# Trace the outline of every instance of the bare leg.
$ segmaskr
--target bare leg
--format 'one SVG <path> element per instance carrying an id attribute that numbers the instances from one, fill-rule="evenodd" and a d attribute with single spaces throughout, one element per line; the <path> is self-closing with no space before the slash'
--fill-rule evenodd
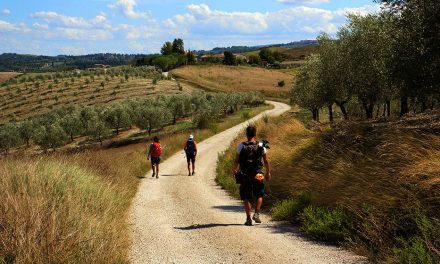
<path id="1" fill-rule="evenodd" d="M 155 166 L 152 162 L 151 164 L 153 172 L 153 176 L 154 176 L 156 172 L 155 167 Z"/>
<path id="2" fill-rule="evenodd" d="M 190 162 L 188 162 L 187 166 L 189 174 L 191 174 L 190 166 Z"/>
<path id="3" fill-rule="evenodd" d="M 192 171 L 194 174 L 195 168 L 195 163 L 193 160 L 192 165 Z"/>
<path id="4" fill-rule="evenodd" d="M 244 203 L 245 211 L 248 219 L 249 218 L 250 218 L 251 215 L 252 205 L 250 200 L 246 200 Z"/>
<path id="5" fill-rule="evenodd" d="M 158 178 L 159 174 L 159 164 L 156 164 L 156 178 Z"/>
<path id="6" fill-rule="evenodd" d="M 259 212 L 262 205 L 263 199 L 262 197 L 261 197 L 257 199 L 256 207 L 256 211 L 258 211 Z"/>

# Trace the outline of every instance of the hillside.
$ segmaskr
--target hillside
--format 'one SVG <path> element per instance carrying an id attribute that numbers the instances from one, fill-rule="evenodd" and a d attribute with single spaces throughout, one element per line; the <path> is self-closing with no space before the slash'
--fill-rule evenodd
<path id="1" fill-rule="evenodd" d="M 294 75 L 286 72 L 272 70 L 256 67 L 233 66 L 215 65 L 211 65 L 207 66 L 189 66 L 176 69 L 171 72 L 173 76 L 182 79 L 187 82 L 206 89 L 222 91 L 239 91 L 243 92 L 250 91 L 259 91 L 269 96 L 274 95 L 287 95 L 289 87 L 293 86 Z M 285 85 L 282 87 L 277 86 L 279 81 L 284 81 Z"/>
<path id="2" fill-rule="evenodd" d="M 0 72 L 0 84 L 1 84 L 6 81 L 18 75 L 19 75 L 19 73 L 11 72 Z"/>
<path id="3" fill-rule="evenodd" d="M 142 57 L 144 55 L 124 54 L 113 54 L 107 53 L 76 56 L 65 55 L 51 56 L 43 56 L 9 53 L 0 54 L 0 71 L 9 71 L 32 72 L 39 72 L 58 71 L 78 69 L 86 69 L 95 67 L 95 64 L 102 64 L 112 66 L 128 65 L 133 60 L 138 57 Z"/>
<path id="4" fill-rule="evenodd" d="M 318 46 L 316 45 L 306 45 L 308 46 L 295 47 L 291 48 L 279 46 L 266 47 L 272 52 L 279 52 L 285 60 L 289 61 L 296 60 L 303 60 L 308 56 L 313 53 L 317 51 Z M 244 55 L 248 57 L 248 56 L 253 55 L 258 55 L 261 49 L 260 49 L 249 52 L 241 53 Z"/>
<path id="5" fill-rule="evenodd" d="M 103 70 L 56 73 L 34 74 L 25 74 L 10 80 L 2 85 L 0 89 L 0 123 L 13 119 L 21 120 L 34 115 L 40 114 L 66 106 L 72 106 L 79 107 L 83 106 L 102 105 L 131 98 L 161 95 L 166 95 L 189 94 L 193 90 L 190 86 L 170 80 L 160 80 L 161 75 L 152 68 L 137 68 L 123 67 L 121 68 L 113 68 L 106 71 Z"/>

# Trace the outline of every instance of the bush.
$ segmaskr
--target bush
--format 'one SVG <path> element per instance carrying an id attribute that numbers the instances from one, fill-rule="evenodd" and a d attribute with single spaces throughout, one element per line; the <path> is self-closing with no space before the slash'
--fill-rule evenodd
<path id="1" fill-rule="evenodd" d="M 250 116 L 250 112 L 247 110 L 246 110 L 242 112 L 241 117 L 244 119 L 249 119 Z"/>
<path id="2" fill-rule="evenodd" d="M 275 204 L 271 211 L 272 217 L 276 220 L 281 220 L 296 221 L 300 213 L 308 206 L 309 206 L 311 201 L 309 196 L 303 193 L 299 193 L 296 197 L 281 201 Z"/>
<path id="3" fill-rule="evenodd" d="M 426 246 L 424 240 L 420 237 L 413 237 L 408 240 L 400 239 L 401 247 L 394 249 L 395 254 L 399 256 L 399 263 L 406 264 L 420 263 L 427 264 L 432 264 L 439 263 L 434 260 Z"/>
<path id="4" fill-rule="evenodd" d="M 343 241 L 351 236 L 351 220 L 347 214 L 340 208 L 333 209 L 328 209 L 320 207 L 309 206 L 298 216 L 302 224 L 301 230 L 305 232 L 313 238 L 319 240 L 333 242 Z"/>
<path id="5" fill-rule="evenodd" d="M 284 87 L 285 85 L 285 81 L 283 80 L 279 81 L 278 82 L 278 86 L 280 87 Z"/>

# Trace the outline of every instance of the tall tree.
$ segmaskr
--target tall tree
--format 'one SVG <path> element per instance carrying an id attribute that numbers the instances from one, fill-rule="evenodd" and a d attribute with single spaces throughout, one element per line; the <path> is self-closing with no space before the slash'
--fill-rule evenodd
<path id="1" fill-rule="evenodd" d="M 224 51 L 224 56 L 223 63 L 226 65 L 237 65 L 237 63 L 236 56 L 230 51 Z"/>
<path id="2" fill-rule="evenodd" d="M 164 55 L 169 55 L 173 53 L 173 44 L 170 42 L 165 42 L 161 49 L 161 54 Z"/>
<path id="3" fill-rule="evenodd" d="M 179 54 L 183 54 L 185 53 L 184 44 L 183 40 L 179 38 L 178 39 L 174 39 L 173 43 L 172 44 L 172 52 L 175 53 Z"/>

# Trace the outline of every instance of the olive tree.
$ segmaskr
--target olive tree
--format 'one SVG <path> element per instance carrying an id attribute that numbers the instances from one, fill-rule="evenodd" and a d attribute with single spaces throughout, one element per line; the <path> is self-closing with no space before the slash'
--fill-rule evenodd
<path id="1" fill-rule="evenodd" d="M 18 129 L 16 124 L 14 123 L 9 123 L 9 122 L 0 127 L 0 148 L 5 154 L 6 155 L 8 154 L 11 148 L 16 147 L 20 144 L 21 141 L 18 133 Z"/>

